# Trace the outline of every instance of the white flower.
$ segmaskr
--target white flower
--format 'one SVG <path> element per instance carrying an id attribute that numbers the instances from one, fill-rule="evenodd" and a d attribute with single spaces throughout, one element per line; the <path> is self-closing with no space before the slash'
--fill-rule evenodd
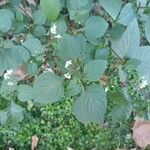
<path id="1" fill-rule="evenodd" d="M 4 79 L 9 79 L 11 74 L 13 73 L 13 70 L 11 68 L 9 71 L 8 69 L 4 75 Z"/>
<path id="2" fill-rule="evenodd" d="M 62 38 L 63 37 L 59 34 L 55 36 L 54 37 L 58 39 L 58 40 Z"/>
<path id="3" fill-rule="evenodd" d="M 53 34 L 57 34 L 57 30 L 56 32 L 57 27 L 54 23 L 53 25 L 50 29 L 51 33 Z"/>
<path id="4" fill-rule="evenodd" d="M 68 147 L 67 146 L 67 150 L 74 150 L 72 148 Z"/>
<path id="5" fill-rule="evenodd" d="M 72 60 L 67 61 L 65 64 L 65 68 L 67 69 L 71 64 L 72 66 Z"/>
<path id="6" fill-rule="evenodd" d="M 105 89 L 106 94 L 107 93 L 109 89 L 108 88 L 107 86 Z"/>
<path id="7" fill-rule="evenodd" d="M 12 82 L 10 80 L 7 84 L 7 85 L 12 86 L 15 84 Z"/>
<path id="8" fill-rule="evenodd" d="M 145 88 L 148 84 L 147 80 L 142 80 L 142 82 L 139 86 L 140 90 L 141 89 Z"/>
<path id="9" fill-rule="evenodd" d="M 71 79 L 71 74 L 70 73 L 66 73 L 65 75 L 64 73 L 64 77 L 68 79 Z"/>
<path id="10" fill-rule="evenodd" d="M 132 138 L 131 134 L 126 134 L 126 137 L 124 137 L 128 140 Z"/>

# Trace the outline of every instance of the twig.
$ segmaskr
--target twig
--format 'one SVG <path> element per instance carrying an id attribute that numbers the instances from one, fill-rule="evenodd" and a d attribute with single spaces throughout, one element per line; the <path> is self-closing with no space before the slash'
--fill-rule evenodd
<path id="1" fill-rule="evenodd" d="M 124 63 L 124 60 L 114 51 L 111 47 L 110 49 L 118 58 L 118 60 L 119 58 L 121 62 Z"/>
<path id="2" fill-rule="evenodd" d="M 19 5 L 18 8 L 20 8 L 27 16 L 31 22 L 33 21 L 32 17 Z"/>

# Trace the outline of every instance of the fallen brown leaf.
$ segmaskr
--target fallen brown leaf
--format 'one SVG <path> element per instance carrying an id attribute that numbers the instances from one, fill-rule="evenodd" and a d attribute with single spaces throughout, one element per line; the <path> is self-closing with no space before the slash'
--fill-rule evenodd
<path id="1" fill-rule="evenodd" d="M 16 77 L 22 78 L 25 74 L 25 70 L 23 66 L 22 65 L 18 66 L 18 67 L 13 73 L 13 75 L 18 76 Z"/>
<path id="2" fill-rule="evenodd" d="M 7 2 L 7 0 L 0 0 L 0 6 L 5 5 Z"/>
<path id="3" fill-rule="evenodd" d="M 33 137 L 32 135 L 32 139 L 31 150 L 33 150 L 37 147 L 39 139 L 35 134 Z"/>
<path id="4" fill-rule="evenodd" d="M 133 129 L 133 138 L 135 142 L 138 146 L 142 148 L 146 148 L 150 143 L 150 121 L 144 121 L 138 120 L 136 121 L 135 121 L 134 125 L 132 131 Z"/>

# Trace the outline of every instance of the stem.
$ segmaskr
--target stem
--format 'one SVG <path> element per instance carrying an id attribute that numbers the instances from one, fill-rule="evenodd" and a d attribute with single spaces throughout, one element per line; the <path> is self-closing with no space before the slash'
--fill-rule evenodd
<path id="1" fill-rule="evenodd" d="M 150 105 L 149 107 L 150 103 L 150 100 L 148 98 L 147 104 L 148 102 L 147 112 L 148 110 L 147 114 L 148 112 L 148 118 L 150 121 Z"/>
<path id="2" fill-rule="evenodd" d="M 141 2 L 139 2 L 138 8 L 137 8 L 136 12 L 137 14 L 140 8 Z"/>
<path id="3" fill-rule="evenodd" d="M 32 23 L 32 17 L 20 6 L 18 6 L 27 16 Z"/>
<path id="4" fill-rule="evenodd" d="M 119 59 L 120 59 L 123 64 L 124 62 L 124 60 L 114 51 L 111 47 L 110 49 L 118 58 Z"/>

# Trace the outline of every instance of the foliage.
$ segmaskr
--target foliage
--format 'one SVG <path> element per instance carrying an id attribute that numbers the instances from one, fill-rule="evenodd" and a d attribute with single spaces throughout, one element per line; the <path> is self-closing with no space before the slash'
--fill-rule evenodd
<path id="1" fill-rule="evenodd" d="M 95 123 L 102 126 L 108 123 L 112 128 L 117 125 L 122 126 L 123 123 L 131 123 L 137 116 L 150 120 L 149 96 L 150 68 L 149 60 L 150 54 L 150 40 L 149 36 L 150 30 L 150 11 L 150 2 L 147 0 L 124 1 L 124 0 L 107 1 L 103 0 L 45 0 L 9 0 L 0 5 L 0 102 L 0 124 L 15 126 L 29 115 L 30 116 L 34 107 L 38 108 L 42 105 L 49 106 L 48 104 L 58 103 L 67 97 L 73 98 L 74 102 L 69 106 L 75 118 L 86 126 L 87 128 L 88 124 Z M 86 149 L 93 148 L 87 145 Z M 57 149 L 56 144 L 52 149 Z M 66 133 L 71 131 L 64 130 Z M 75 124 L 77 122 L 74 118 Z"/>
<path id="2" fill-rule="evenodd" d="M 118 127 L 115 127 L 113 130 L 107 126 L 102 128 L 98 125 L 92 124 L 85 126 L 76 120 L 72 114 L 72 110 L 71 107 L 74 100 L 65 98 L 63 101 L 52 104 L 39 107 L 34 107 L 31 111 L 31 115 L 27 116 L 25 120 L 17 127 L 5 126 L 1 126 L 0 131 L 0 136 L 1 140 L 0 145 L 1 145 L 0 149 L 5 149 L 10 146 L 16 149 L 30 149 L 31 145 L 31 136 L 36 135 L 39 139 L 39 141 L 37 149 L 65 149 L 70 146 L 71 148 L 84 150 L 87 149 L 91 149 L 95 147 L 100 148 L 111 150 L 116 148 L 117 144 Z M 106 144 L 111 141 L 111 145 Z M 110 140 L 113 138 L 113 141 Z"/>

